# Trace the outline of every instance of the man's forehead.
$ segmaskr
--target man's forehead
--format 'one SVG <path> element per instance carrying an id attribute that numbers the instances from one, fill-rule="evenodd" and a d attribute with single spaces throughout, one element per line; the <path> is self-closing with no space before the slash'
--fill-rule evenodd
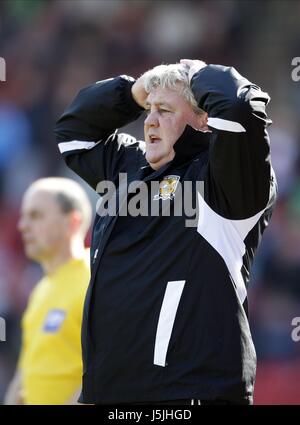
<path id="1" fill-rule="evenodd" d="M 182 99 L 183 101 L 183 96 L 178 92 L 174 90 L 163 88 L 158 87 L 150 92 L 147 97 L 146 101 L 146 105 L 149 106 L 152 104 L 164 105 L 169 106 L 174 106 L 178 100 Z"/>
<path id="2" fill-rule="evenodd" d="M 48 192 L 40 189 L 36 189 L 30 188 L 24 195 L 22 202 L 21 208 L 23 211 L 26 210 L 41 210 L 46 209 L 55 204 L 55 198 L 51 192 Z"/>

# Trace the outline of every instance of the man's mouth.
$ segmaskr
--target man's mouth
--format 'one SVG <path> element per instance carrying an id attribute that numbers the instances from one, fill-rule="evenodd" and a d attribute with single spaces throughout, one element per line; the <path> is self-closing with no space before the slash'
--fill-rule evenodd
<path id="1" fill-rule="evenodd" d="M 34 238 L 32 237 L 24 236 L 26 237 L 22 237 L 22 240 L 25 245 L 30 244 L 34 242 Z"/>
<path id="2" fill-rule="evenodd" d="M 151 144 L 155 144 L 160 142 L 161 141 L 161 137 L 160 139 L 159 137 L 154 135 L 150 135 L 149 138 L 150 145 Z"/>

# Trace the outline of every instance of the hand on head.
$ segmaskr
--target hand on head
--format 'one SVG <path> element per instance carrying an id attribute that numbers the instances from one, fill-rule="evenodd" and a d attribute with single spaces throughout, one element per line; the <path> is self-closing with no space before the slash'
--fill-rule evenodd
<path id="1" fill-rule="evenodd" d="M 145 104 L 148 94 L 145 90 L 144 86 L 143 75 L 136 80 L 131 89 L 132 95 L 136 103 L 140 106 L 145 109 Z"/>
<path id="2" fill-rule="evenodd" d="M 199 60 L 185 59 L 181 59 L 180 62 L 183 65 L 187 68 L 189 75 L 189 82 L 191 82 L 191 80 L 194 74 L 207 65 L 204 61 Z"/>
<path id="3" fill-rule="evenodd" d="M 145 104 L 148 94 L 145 90 L 144 85 L 144 75 L 140 76 L 133 85 L 131 91 L 132 91 L 132 95 L 136 103 L 140 106 L 144 108 L 145 108 Z M 187 68 L 189 77 L 189 81 L 190 83 L 193 76 L 193 75 L 201 69 L 206 66 L 206 62 L 199 60 L 185 59 L 181 59 L 180 64 Z"/>

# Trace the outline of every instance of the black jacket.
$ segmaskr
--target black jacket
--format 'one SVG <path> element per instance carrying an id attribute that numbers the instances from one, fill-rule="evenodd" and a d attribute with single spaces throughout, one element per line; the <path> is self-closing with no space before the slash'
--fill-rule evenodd
<path id="1" fill-rule="evenodd" d="M 247 316 L 247 289 L 252 261 L 264 230 L 270 219 L 276 196 L 276 182 L 270 161 L 270 147 L 266 127 L 270 122 L 266 116 L 265 107 L 269 100 L 268 95 L 244 78 L 233 68 L 216 65 L 208 65 L 194 75 L 191 82 L 191 88 L 200 107 L 208 113 L 211 133 L 198 132 L 188 126 L 174 146 L 175 158 L 156 172 L 151 169 L 144 158 L 144 144 L 127 135 L 119 134 L 114 130 L 138 118 L 143 111 L 134 101 L 131 94 L 132 78 L 124 76 L 102 81 L 82 89 L 58 121 L 55 130 L 60 150 L 68 166 L 95 189 L 100 181 L 109 180 L 118 185 L 119 173 L 127 173 L 127 185 L 136 180 L 142 180 L 149 186 L 152 181 L 176 183 L 163 200 L 164 188 L 156 197 L 159 207 L 159 215 L 119 216 L 95 216 L 91 251 L 92 275 L 85 302 L 82 337 L 84 371 L 81 403 L 110 403 L 167 400 L 190 398 L 252 403 L 256 367 L 256 357 Z M 189 228 L 185 224 L 185 215 L 175 216 L 172 205 L 177 197 L 177 182 L 192 181 L 193 202 L 198 201 L 197 225 Z M 204 181 L 204 193 L 196 193 L 196 181 Z M 171 206 L 171 217 L 162 215 L 167 201 Z M 121 208 L 120 201 L 117 195 L 117 209 Z M 149 193 L 149 203 L 155 197 Z"/>

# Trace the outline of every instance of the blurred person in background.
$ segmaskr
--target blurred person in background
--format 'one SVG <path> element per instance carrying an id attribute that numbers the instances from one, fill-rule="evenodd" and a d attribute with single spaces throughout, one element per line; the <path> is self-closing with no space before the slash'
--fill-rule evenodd
<path id="1" fill-rule="evenodd" d="M 55 130 L 59 148 L 68 166 L 98 191 L 100 182 L 115 182 L 119 210 L 114 214 L 97 214 L 94 226 L 92 248 L 92 277 L 86 298 L 82 331 L 84 375 L 80 402 L 100 404 L 126 403 L 133 404 L 252 404 L 256 367 L 256 355 L 249 326 L 247 292 L 252 262 L 263 233 L 270 220 L 274 208 L 277 190 L 276 179 L 271 165 L 269 137 L 266 129 L 271 122 L 266 113 L 269 96 L 231 67 L 207 64 L 197 60 L 182 60 L 180 64 L 161 65 L 151 69 L 136 80 L 125 75 L 100 81 L 83 88 L 59 119 Z M 198 209 L 195 225 L 186 226 L 186 210 L 182 215 L 175 214 L 174 205 L 180 194 L 176 184 L 194 183 L 189 193 Z M 149 190 L 140 191 L 139 202 L 146 207 L 136 215 L 119 213 L 126 200 L 129 207 L 135 193 L 120 182 L 120 173 L 127 173 L 127 183 L 136 182 Z M 146 115 L 144 123 L 144 142 L 116 130 L 139 117 L 145 111 Z M 204 190 L 201 194 L 195 187 L 198 181 L 204 182 Z M 156 202 L 160 213 L 152 215 L 152 201 Z M 170 214 L 164 215 L 167 199 L 171 201 Z M 157 183 L 157 194 L 152 198 L 152 183 Z"/>
<path id="2" fill-rule="evenodd" d="M 5 404 L 75 404 L 81 387 L 82 368 L 80 334 L 84 298 L 90 275 L 89 270 L 89 250 L 85 249 L 84 241 L 91 222 L 91 205 L 85 192 L 78 183 L 70 179 L 57 177 L 39 179 L 28 188 L 23 198 L 20 218 L 18 226 L 21 233 L 27 257 L 39 263 L 42 267 L 44 276 L 31 293 L 27 307 L 22 320 L 22 347 L 15 375 L 7 391 L 5 399 Z"/>

